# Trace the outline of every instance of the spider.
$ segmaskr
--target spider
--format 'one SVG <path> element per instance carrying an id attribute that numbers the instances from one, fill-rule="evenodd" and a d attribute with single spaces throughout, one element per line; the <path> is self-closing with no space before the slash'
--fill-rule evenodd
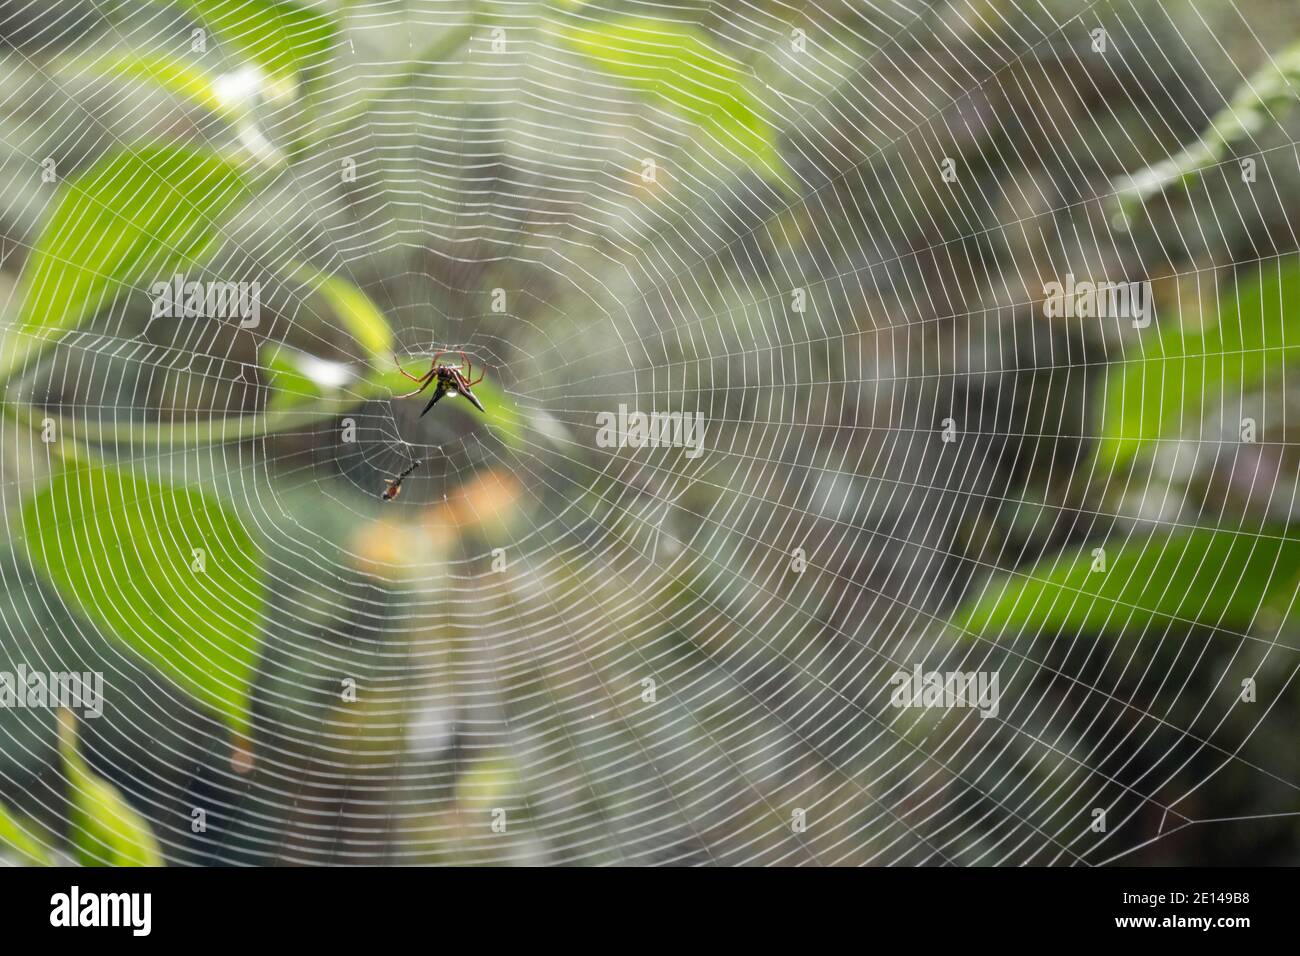
<path id="1" fill-rule="evenodd" d="M 463 394 L 480 412 L 486 412 L 483 404 L 470 390 L 484 379 L 482 373 L 478 379 L 471 380 L 473 366 L 462 351 L 462 363 L 458 365 L 439 364 L 438 359 L 444 352 L 440 350 L 433 357 L 429 371 L 421 376 L 412 375 L 405 370 L 394 354 L 394 362 L 405 377 L 419 383 L 419 387 L 408 393 L 394 397 L 398 399 L 413 397 L 436 381 L 436 385 L 432 397 L 421 413 L 421 418 L 445 395 Z"/>

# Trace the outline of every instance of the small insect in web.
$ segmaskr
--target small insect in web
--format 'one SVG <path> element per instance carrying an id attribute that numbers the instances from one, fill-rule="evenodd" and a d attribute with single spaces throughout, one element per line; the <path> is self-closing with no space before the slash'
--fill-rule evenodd
<path id="1" fill-rule="evenodd" d="M 422 464 L 424 460 L 416 460 L 413 464 L 395 478 L 385 480 L 387 487 L 381 495 L 382 500 L 386 502 L 395 499 L 400 492 L 401 486 L 404 479 L 408 476 Z"/>
<path id="2" fill-rule="evenodd" d="M 406 371 L 394 355 L 394 362 L 405 377 L 420 384 L 414 391 L 394 397 L 400 399 L 412 397 L 420 393 L 432 383 L 436 383 L 432 397 L 420 414 L 421 418 L 441 399 L 446 395 L 463 395 L 481 412 L 486 412 L 483 403 L 472 393 L 472 388 L 483 380 L 484 375 L 480 374 L 479 378 L 471 380 L 473 366 L 462 351 L 462 361 L 460 365 L 439 364 L 438 359 L 445 352 L 439 351 L 433 357 L 429 371 L 421 376 L 415 376 Z"/>

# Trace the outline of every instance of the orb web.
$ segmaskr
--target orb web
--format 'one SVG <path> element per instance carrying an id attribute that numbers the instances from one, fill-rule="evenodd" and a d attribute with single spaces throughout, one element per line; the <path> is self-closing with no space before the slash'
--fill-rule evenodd
<path id="1" fill-rule="evenodd" d="M 1269 4 L 919 2 L 602 2 L 97 3 L 0 4 L 5 317 L 4 511 L 10 545 L 0 578 L 0 671 L 100 675 L 103 715 L 49 705 L 0 707 L 0 802 L 32 838 L 26 854 L 119 863 L 121 853 L 77 818 L 84 771 L 113 786 L 165 863 L 1060 864 L 1275 860 L 1293 851 L 1298 767 L 1286 731 L 1294 697 L 1295 476 L 1286 324 L 1300 289 L 1292 207 L 1294 26 Z M 483 373 L 481 413 L 463 396 L 398 398 L 437 362 Z M 1217 119 L 1234 107 L 1252 117 L 1233 137 Z"/>

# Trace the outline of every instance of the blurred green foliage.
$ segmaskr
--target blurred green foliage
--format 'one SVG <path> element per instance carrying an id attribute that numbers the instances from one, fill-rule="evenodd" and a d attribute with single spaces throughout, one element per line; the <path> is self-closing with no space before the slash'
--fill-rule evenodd
<path id="1" fill-rule="evenodd" d="M 61 473 L 29 503 L 23 521 L 30 535 L 25 552 L 52 584 L 88 617 L 189 694 L 225 719 L 235 735 L 246 736 L 250 731 L 249 695 L 258 659 L 265 589 L 258 551 L 239 517 L 210 495 L 196 489 L 175 487 L 115 468 L 73 468 Z M 185 552 L 163 542 L 183 542 L 191 549 Z"/>
<path id="2" fill-rule="evenodd" d="M 1240 396 L 1273 383 L 1282 384 L 1284 371 L 1300 354 L 1300 259 L 1288 256 L 1242 271 L 1237 282 L 1226 286 L 1217 296 L 1223 305 L 1204 328 L 1184 328 L 1175 321 L 1156 326 L 1152 335 L 1127 347 L 1135 354 L 1126 354 L 1107 377 L 1095 465 L 1104 474 L 1121 475 L 1135 456 L 1152 450 L 1161 440 L 1175 441 L 1184 433 L 1198 439 L 1197 429 L 1214 418 L 1225 398 L 1240 401 Z"/>
<path id="3" fill-rule="evenodd" d="M 686 116 L 703 133 L 715 139 L 710 153 L 733 154 L 737 166 L 754 165 L 789 186 L 791 176 L 776 146 L 775 131 L 767 119 L 767 111 L 757 93 L 755 79 L 738 64 L 725 58 L 698 30 L 653 19 L 627 19 L 572 27 L 564 36 L 600 69 L 615 75 L 634 90 L 663 104 L 673 113 Z"/>
<path id="4" fill-rule="evenodd" d="M 338 42 L 339 24 L 336 16 L 290 0 L 181 0 L 180 5 L 191 13 L 196 24 L 212 31 L 218 38 L 226 64 L 239 68 L 255 64 L 271 77 L 289 83 L 286 95 L 292 98 L 303 75 L 324 67 L 334 46 Z"/>
<path id="5" fill-rule="evenodd" d="M 148 822 L 132 807 L 119 790 L 90 769 L 80 751 L 76 720 L 71 711 L 63 710 L 58 716 L 59 752 L 61 756 L 69 806 L 67 839 L 71 860 L 84 866 L 163 866 L 164 862 L 160 847 Z M 32 865 L 66 865 L 66 858 L 54 852 L 32 821 L 23 819 L 0 804 L 0 851 L 7 849 L 17 854 L 19 861 Z"/>
<path id="6" fill-rule="evenodd" d="M 73 329 L 115 300 L 126 285 L 196 266 L 210 250 L 219 220 L 250 195 L 245 178 L 234 162 L 204 151 L 164 144 L 146 145 L 109 155 L 61 187 L 58 201 L 35 246 L 24 273 L 19 328 L 52 345 L 55 333 Z M 9 373 L 23 355 L 9 358 Z"/>
<path id="7" fill-rule="evenodd" d="M 1045 633 L 1140 634 L 1153 626 L 1190 625 L 1244 631 L 1252 627 L 1263 609 L 1285 610 L 1300 581 L 1300 543 L 1286 538 L 1284 528 L 1266 528 L 1257 533 L 1202 528 L 1144 535 L 1136 531 L 1117 545 L 1066 553 L 986 584 L 980 600 L 954 616 L 954 623 L 964 631 L 996 637 L 1041 629 Z"/>
<path id="8" fill-rule="evenodd" d="M 314 286 L 316 292 L 328 300 L 333 310 L 333 314 L 367 352 L 372 359 L 383 361 L 393 355 L 394 335 L 387 319 L 370 298 L 345 279 L 323 273 L 308 266 L 299 266 L 297 275 Z"/>
<path id="9" fill-rule="evenodd" d="M 159 846 L 148 823 L 123 797 L 119 790 L 92 772 L 80 753 L 75 718 L 69 710 L 60 713 L 60 747 L 70 794 L 71 812 L 69 819 L 70 843 L 79 862 L 86 866 L 162 866 L 164 862 Z"/>
<path id="10" fill-rule="evenodd" d="M 8 848 L 17 854 L 19 860 L 32 865 L 48 865 L 51 861 L 50 855 L 38 837 L 32 831 L 29 824 L 9 811 L 4 805 L 0 803 L 0 849 Z"/>

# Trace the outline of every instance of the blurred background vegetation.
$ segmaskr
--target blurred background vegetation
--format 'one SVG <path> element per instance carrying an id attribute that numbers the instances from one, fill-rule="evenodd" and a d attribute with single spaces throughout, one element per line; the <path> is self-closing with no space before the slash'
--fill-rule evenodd
<path id="1" fill-rule="evenodd" d="M 0 859 L 34 864 L 559 863 L 1273 863 L 1297 861 L 1296 587 L 1294 405 L 1300 261 L 1295 231 L 1300 26 L 1289 3 L 906 1 L 883 8 L 851 2 L 651 3 L 217 0 L 0 0 L 1 501 L 9 547 L 0 567 L 0 666 L 104 672 L 106 715 L 79 722 L 50 710 L 0 709 Z M 708 454 L 597 449 L 593 414 L 620 405 L 704 412 Z M 1000 672 L 1000 715 L 891 709 L 889 676 L 912 666 Z M 1042 315 L 1043 284 L 1066 276 L 1154 282 L 1154 326 Z M 149 285 L 174 275 L 260 284 L 261 324 L 152 318 Z M 438 348 L 462 349 L 487 370 L 484 417 L 454 401 L 421 419 L 391 356 L 415 368 Z M 426 462 L 391 506 L 377 492 L 416 458 Z"/>

